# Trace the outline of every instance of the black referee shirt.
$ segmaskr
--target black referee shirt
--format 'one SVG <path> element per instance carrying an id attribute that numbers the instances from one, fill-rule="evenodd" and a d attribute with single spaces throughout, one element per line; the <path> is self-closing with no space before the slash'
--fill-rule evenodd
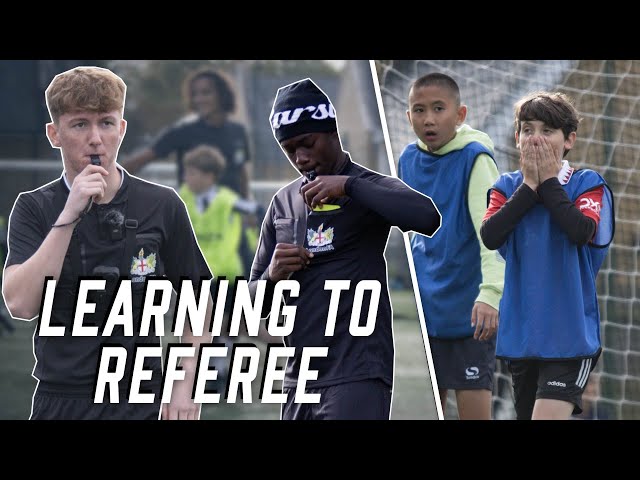
<path id="1" fill-rule="evenodd" d="M 54 299 L 51 324 L 65 325 L 65 336 L 40 338 L 37 328 L 34 338 L 34 348 L 37 361 L 34 374 L 40 381 L 39 388 L 55 391 L 91 394 L 96 377 L 101 343 L 122 344 L 128 350 L 125 380 L 129 378 L 136 343 L 160 344 L 156 334 L 145 337 L 138 336 L 142 298 L 147 278 L 166 276 L 177 290 L 181 277 L 187 277 L 197 285 L 201 278 L 211 278 L 211 274 L 198 246 L 184 205 L 174 190 L 132 177 L 120 170 L 124 177 L 122 186 L 109 204 L 95 204 L 77 226 L 66 255 Z M 132 278 L 134 337 L 125 337 L 121 326 L 109 337 L 72 337 L 71 333 L 78 276 L 96 276 L 97 271 L 118 271 L 124 254 L 128 265 L 138 273 L 119 272 Z M 7 266 L 23 263 L 33 255 L 40 246 L 64 207 L 69 191 L 62 178 L 35 190 L 20 194 L 10 215 L 9 250 Z M 138 223 L 134 247 L 125 252 L 125 236 L 114 232 L 113 223 L 129 217 L 133 209 Z M 148 358 L 144 367 L 154 370 L 152 384 L 159 385 L 161 378 L 160 359 Z M 81 272 L 74 272 L 71 257 L 73 247 L 80 250 Z M 103 312 L 85 320 L 85 324 L 103 325 L 109 312 Z M 136 208 L 129 208 L 133 201 Z"/>
<path id="2" fill-rule="evenodd" d="M 391 385 L 393 376 L 394 347 L 392 333 L 392 314 L 387 285 L 387 272 L 384 252 L 391 227 L 396 226 L 405 232 L 411 230 L 431 236 L 440 225 L 440 216 L 430 199 L 410 188 L 399 179 L 385 176 L 369 170 L 349 160 L 339 175 L 351 176 L 344 187 L 348 196 L 333 202 L 339 209 L 312 212 L 304 203 L 300 190 L 304 178 L 300 178 L 277 192 L 272 201 L 263 223 L 259 245 L 251 276 L 252 281 L 267 278 L 268 268 L 276 243 L 299 243 L 315 253 L 307 269 L 294 273 L 290 278 L 300 283 L 300 296 L 287 299 L 287 304 L 297 306 L 293 333 L 285 339 L 286 345 L 296 347 L 295 356 L 289 357 L 284 384 L 285 388 L 295 388 L 300 366 L 302 348 L 311 346 L 328 347 L 328 356 L 324 358 L 312 358 L 309 369 L 318 370 L 318 380 L 306 382 L 309 388 L 325 386 L 371 378 L 379 378 Z M 356 286 L 361 280 L 378 280 L 382 286 L 374 333 L 367 337 L 355 337 L 348 333 Z M 324 336 L 331 294 L 331 290 L 324 290 L 325 280 L 351 280 L 350 288 L 341 293 L 334 336 Z M 359 325 L 365 325 L 369 310 L 370 293 L 364 295 Z M 265 298 L 265 305 L 271 306 L 271 298 Z"/>

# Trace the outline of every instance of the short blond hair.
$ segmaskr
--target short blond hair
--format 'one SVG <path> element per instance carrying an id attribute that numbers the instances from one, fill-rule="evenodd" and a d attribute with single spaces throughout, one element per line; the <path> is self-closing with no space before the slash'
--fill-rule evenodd
<path id="1" fill-rule="evenodd" d="M 45 92 L 46 102 L 52 121 L 56 124 L 62 114 L 80 111 L 103 113 L 119 110 L 123 115 L 126 90 L 126 85 L 122 79 L 108 69 L 97 67 L 77 67 L 55 76 Z"/>

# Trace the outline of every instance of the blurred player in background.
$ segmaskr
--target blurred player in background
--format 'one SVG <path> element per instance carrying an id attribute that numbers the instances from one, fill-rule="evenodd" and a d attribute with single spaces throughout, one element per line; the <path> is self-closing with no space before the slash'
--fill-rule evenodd
<path id="1" fill-rule="evenodd" d="M 442 216 L 442 228 L 433 238 L 415 234 L 411 240 L 413 258 L 443 412 L 445 411 L 448 390 L 455 390 L 459 418 L 463 420 L 491 420 L 492 389 L 495 366 L 495 334 L 498 327 L 498 309 L 504 283 L 504 263 L 485 247 L 480 238 L 480 228 L 486 208 L 487 191 L 500 175 L 493 157 L 493 143 L 489 136 L 464 124 L 468 107 L 461 103 L 459 87 L 451 77 L 440 73 L 433 73 L 421 77 L 412 84 L 409 93 L 408 119 L 418 139 L 406 147 L 399 158 L 398 174 L 408 185 L 433 199 Z"/>
<path id="2" fill-rule="evenodd" d="M 245 127 L 241 124 L 227 119 L 235 112 L 237 104 L 236 96 L 230 80 L 221 72 L 204 67 L 191 73 L 184 79 L 183 90 L 186 107 L 197 116 L 187 121 L 181 120 L 163 130 L 149 146 L 135 153 L 122 161 L 122 166 L 131 173 L 135 173 L 148 162 L 165 157 L 172 153 L 176 153 L 178 184 L 183 184 L 185 174 L 184 155 L 190 150 L 200 145 L 210 145 L 218 148 L 227 160 L 227 164 L 219 176 L 218 180 L 220 184 L 229 188 L 245 198 L 249 198 L 250 158 L 248 137 Z"/>
<path id="3" fill-rule="evenodd" d="M 501 322 L 497 343 L 497 356 L 507 360 L 512 377 L 517 419 L 566 419 L 582 411 L 582 394 L 601 353 L 599 308 L 596 293 L 596 276 L 612 241 L 614 229 L 613 196 L 603 177 L 590 169 L 574 170 L 564 158 L 576 142 L 579 116 L 570 99 L 562 93 L 537 92 L 520 99 L 515 106 L 515 140 L 520 152 L 520 170 L 503 174 L 491 189 L 490 200 L 481 231 L 483 241 L 489 249 L 497 249 L 506 261 L 505 290 L 500 306 Z"/>
<path id="4" fill-rule="evenodd" d="M 237 109 L 237 100 L 233 84 L 225 73 L 206 67 L 194 71 L 187 75 L 183 83 L 183 95 L 187 109 L 194 114 L 195 118 L 187 120 L 182 119 L 160 132 L 151 145 L 131 155 L 122 161 L 122 166 L 131 173 L 136 173 L 141 167 L 157 158 L 163 158 L 175 152 L 177 164 L 177 180 L 180 186 L 185 180 L 185 172 L 184 157 L 187 152 L 200 145 L 208 145 L 218 148 L 222 153 L 226 161 L 225 168 L 218 174 L 218 183 L 232 190 L 244 199 L 248 200 L 252 198 L 250 190 L 250 145 L 245 125 L 228 119 Z M 240 249 L 244 270 L 249 272 L 255 251 L 249 244 L 256 239 L 248 238 L 257 227 L 253 215 L 243 215 L 243 232 Z"/>
<path id="5" fill-rule="evenodd" d="M 226 161 L 221 151 L 213 146 L 202 145 L 187 152 L 184 157 L 185 171 L 185 182 L 180 189 L 180 195 L 185 203 L 200 247 L 211 270 L 215 272 L 218 279 L 225 277 L 229 282 L 227 299 L 225 305 L 225 325 L 222 329 L 223 337 L 217 337 L 215 341 L 224 341 L 230 349 L 233 345 L 233 340 L 226 335 L 226 323 L 234 301 L 233 294 L 235 290 L 234 286 L 236 277 L 246 277 L 249 273 L 244 271 L 240 250 L 242 231 L 242 215 L 260 216 L 260 207 L 257 203 L 242 199 L 236 192 L 218 183 L 219 176 L 225 169 Z M 229 357 L 212 357 L 210 364 L 218 370 L 218 377 L 216 383 L 222 386 L 226 385 L 229 363 Z M 247 238 L 254 239 L 248 244 L 254 253 L 257 246 L 257 231 L 255 227 Z M 261 324 L 260 340 L 277 340 L 269 336 L 263 324 Z M 252 223 L 260 223 L 256 220 Z"/>

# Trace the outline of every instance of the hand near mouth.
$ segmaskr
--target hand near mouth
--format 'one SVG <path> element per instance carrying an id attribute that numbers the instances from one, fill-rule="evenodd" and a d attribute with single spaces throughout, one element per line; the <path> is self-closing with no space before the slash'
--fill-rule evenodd
<path id="1" fill-rule="evenodd" d="M 339 198 L 346 195 L 345 186 L 348 176 L 334 175 L 329 175 L 325 176 L 319 176 L 313 181 L 309 182 L 302 186 L 301 191 L 306 204 L 312 209 L 319 205 L 328 203 L 333 199 Z"/>

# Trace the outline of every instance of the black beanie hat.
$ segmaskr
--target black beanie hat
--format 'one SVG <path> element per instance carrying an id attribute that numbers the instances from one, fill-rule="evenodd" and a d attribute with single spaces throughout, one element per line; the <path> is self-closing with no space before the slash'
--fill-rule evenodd
<path id="1" fill-rule="evenodd" d="M 275 138 L 280 142 L 304 133 L 337 131 L 335 110 L 329 99 L 311 79 L 307 78 L 278 89 L 270 117 L 270 122 Z"/>

